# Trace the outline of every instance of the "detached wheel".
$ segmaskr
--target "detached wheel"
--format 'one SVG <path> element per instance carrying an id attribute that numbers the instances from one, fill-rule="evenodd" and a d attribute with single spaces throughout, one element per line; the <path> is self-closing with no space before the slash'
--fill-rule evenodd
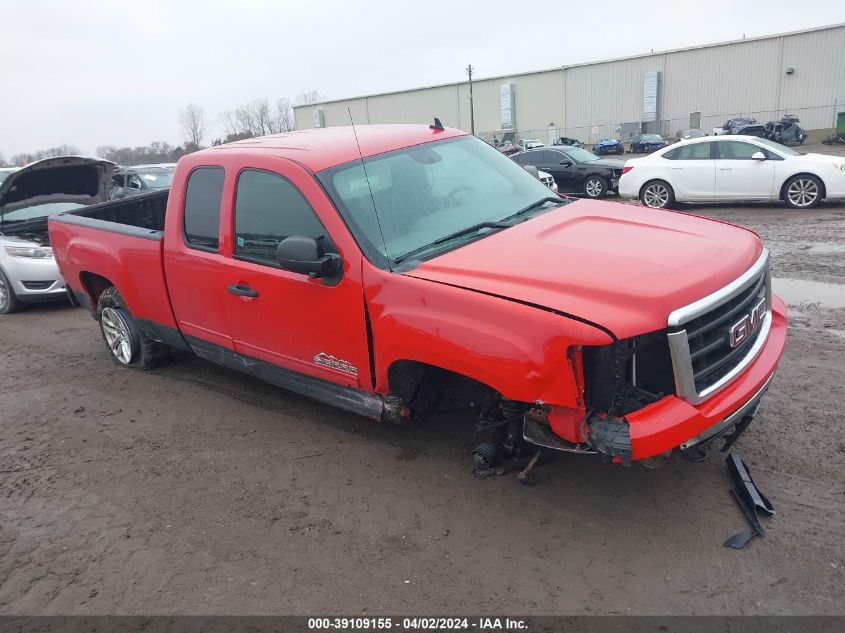
<path id="1" fill-rule="evenodd" d="M 24 305 L 18 300 L 10 283 L 4 272 L 0 268 L 0 314 L 8 314 L 19 311 Z"/>
<path id="2" fill-rule="evenodd" d="M 584 192 L 587 197 L 594 199 L 602 198 L 607 194 L 608 188 L 606 180 L 599 176 L 591 176 L 585 181 L 584 188 Z"/>
<path id="3" fill-rule="evenodd" d="M 784 199 L 788 207 L 796 209 L 807 209 L 815 207 L 821 200 L 822 196 L 822 185 L 817 177 L 809 175 L 798 175 L 789 179 L 784 186 Z"/>
<path id="4" fill-rule="evenodd" d="M 675 201 L 674 191 L 670 185 L 663 181 L 652 181 L 643 186 L 640 192 L 640 199 L 644 205 L 651 208 L 662 209 L 670 208 L 674 205 Z"/>
<path id="5" fill-rule="evenodd" d="M 144 369 L 151 369 L 165 362 L 169 356 L 169 346 L 150 339 L 143 335 L 135 318 L 131 315 L 118 291 L 115 287 L 108 287 L 100 296 L 97 307 L 98 320 L 103 338 L 114 362 L 122 366 Z"/>

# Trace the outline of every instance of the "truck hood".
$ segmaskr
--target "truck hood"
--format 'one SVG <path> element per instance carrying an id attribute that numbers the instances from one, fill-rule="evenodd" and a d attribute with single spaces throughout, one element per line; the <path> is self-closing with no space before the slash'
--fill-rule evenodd
<path id="1" fill-rule="evenodd" d="M 638 206 L 612 202 L 579 200 L 430 260 L 403 274 L 554 310 L 604 327 L 620 339 L 666 328 L 669 313 L 701 298 L 728 284 L 752 266 L 762 252 L 762 244 L 754 232 L 722 222 L 671 211 L 659 211 Z"/>
<path id="2" fill-rule="evenodd" d="M 116 165 L 109 161 L 99 159 L 74 156 L 65 156 L 46 159 L 34 162 L 10 174 L 0 185 L 0 213 L 7 213 L 17 209 L 51 203 L 69 202 L 87 205 L 102 202 L 107 199 L 112 173 Z"/>

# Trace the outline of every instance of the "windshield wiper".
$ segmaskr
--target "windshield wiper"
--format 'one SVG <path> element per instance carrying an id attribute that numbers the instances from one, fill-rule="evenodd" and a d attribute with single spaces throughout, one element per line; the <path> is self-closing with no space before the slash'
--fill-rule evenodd
<path id="1" fill-rule="evenodd" d="M 502 222 L 513 219 L 533 210 L 547 203 L 553 203 L 564 204 L 569 202 L 568 200 L 557 196 L 547 196 L 532 203 L 515 212 L 515 213 L 502 219 Z"/>
<path id="2" fill-rule="evenodd" d="M 475 233 L 484 228 L 495 229 L 501 229 L 510 228 L 514 224 L 502 221 L 488 221 L 475 224 L 460 230 L 441 237 L 430 243 L 410 251 L 393 259 L 394 263 L 398 264 L 414 255 L 429 249 L 434 246 L 441 244 L 456 238 Z"/>

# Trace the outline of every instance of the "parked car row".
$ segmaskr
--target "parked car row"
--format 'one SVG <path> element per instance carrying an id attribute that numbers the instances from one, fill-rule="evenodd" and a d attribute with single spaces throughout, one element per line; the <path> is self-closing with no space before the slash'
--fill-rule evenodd
<path id="1" fill-rule="evenodd" d="M 611 191 L 615 191 L 624 166 L 623 161 L 602 158 L 585 149 L 571 146 L 552 146 L 522 151 L 510 157 L 521 166 L 533 166 L 551 175 L 557 185 L 557 190 L 561 193 L 582 194 L 590 198 L 603 198 Z"/>
<path id="2" fill-rule="evenodd" d="M 750 136 L 767 139 L 783 144 L 803 144 L 807 137 L 806 133 L 801 127 L 797 116 L 787 114 L 778 121 L 770 121 L 764 124 L 751 117 L 739 117 L 728 119 L 721 128 L 714 128 L 714 135 L 733 135 Z"/>
<path id="3" fill-rule="evenodd" d="M 658 151 L 646 157 L 631 159 L 626 162 L 619 184 L 619 195 L 624 198 L 639 199 L 644 205 L 655 208 L 666 208 L 683 202 L 743 202 L 783 200 L 789 208 L 802 209 L 812 208 L 824 199 L 845 198 L 845 157 L 802 153 L 768 139 L 741 135 L 720 135 L 689 140 Z"/>

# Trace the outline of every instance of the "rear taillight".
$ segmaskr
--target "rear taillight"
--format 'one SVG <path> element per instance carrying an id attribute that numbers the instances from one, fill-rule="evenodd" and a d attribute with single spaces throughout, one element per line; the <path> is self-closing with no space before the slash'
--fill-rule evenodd
<path id="1" fill-rule="evenodd" d="M 627 166 L 627 165 L 623 167 L 622 172 L 623 175 L 627 173 L 633 169 L 635 167 L 631 166 Z"/>

